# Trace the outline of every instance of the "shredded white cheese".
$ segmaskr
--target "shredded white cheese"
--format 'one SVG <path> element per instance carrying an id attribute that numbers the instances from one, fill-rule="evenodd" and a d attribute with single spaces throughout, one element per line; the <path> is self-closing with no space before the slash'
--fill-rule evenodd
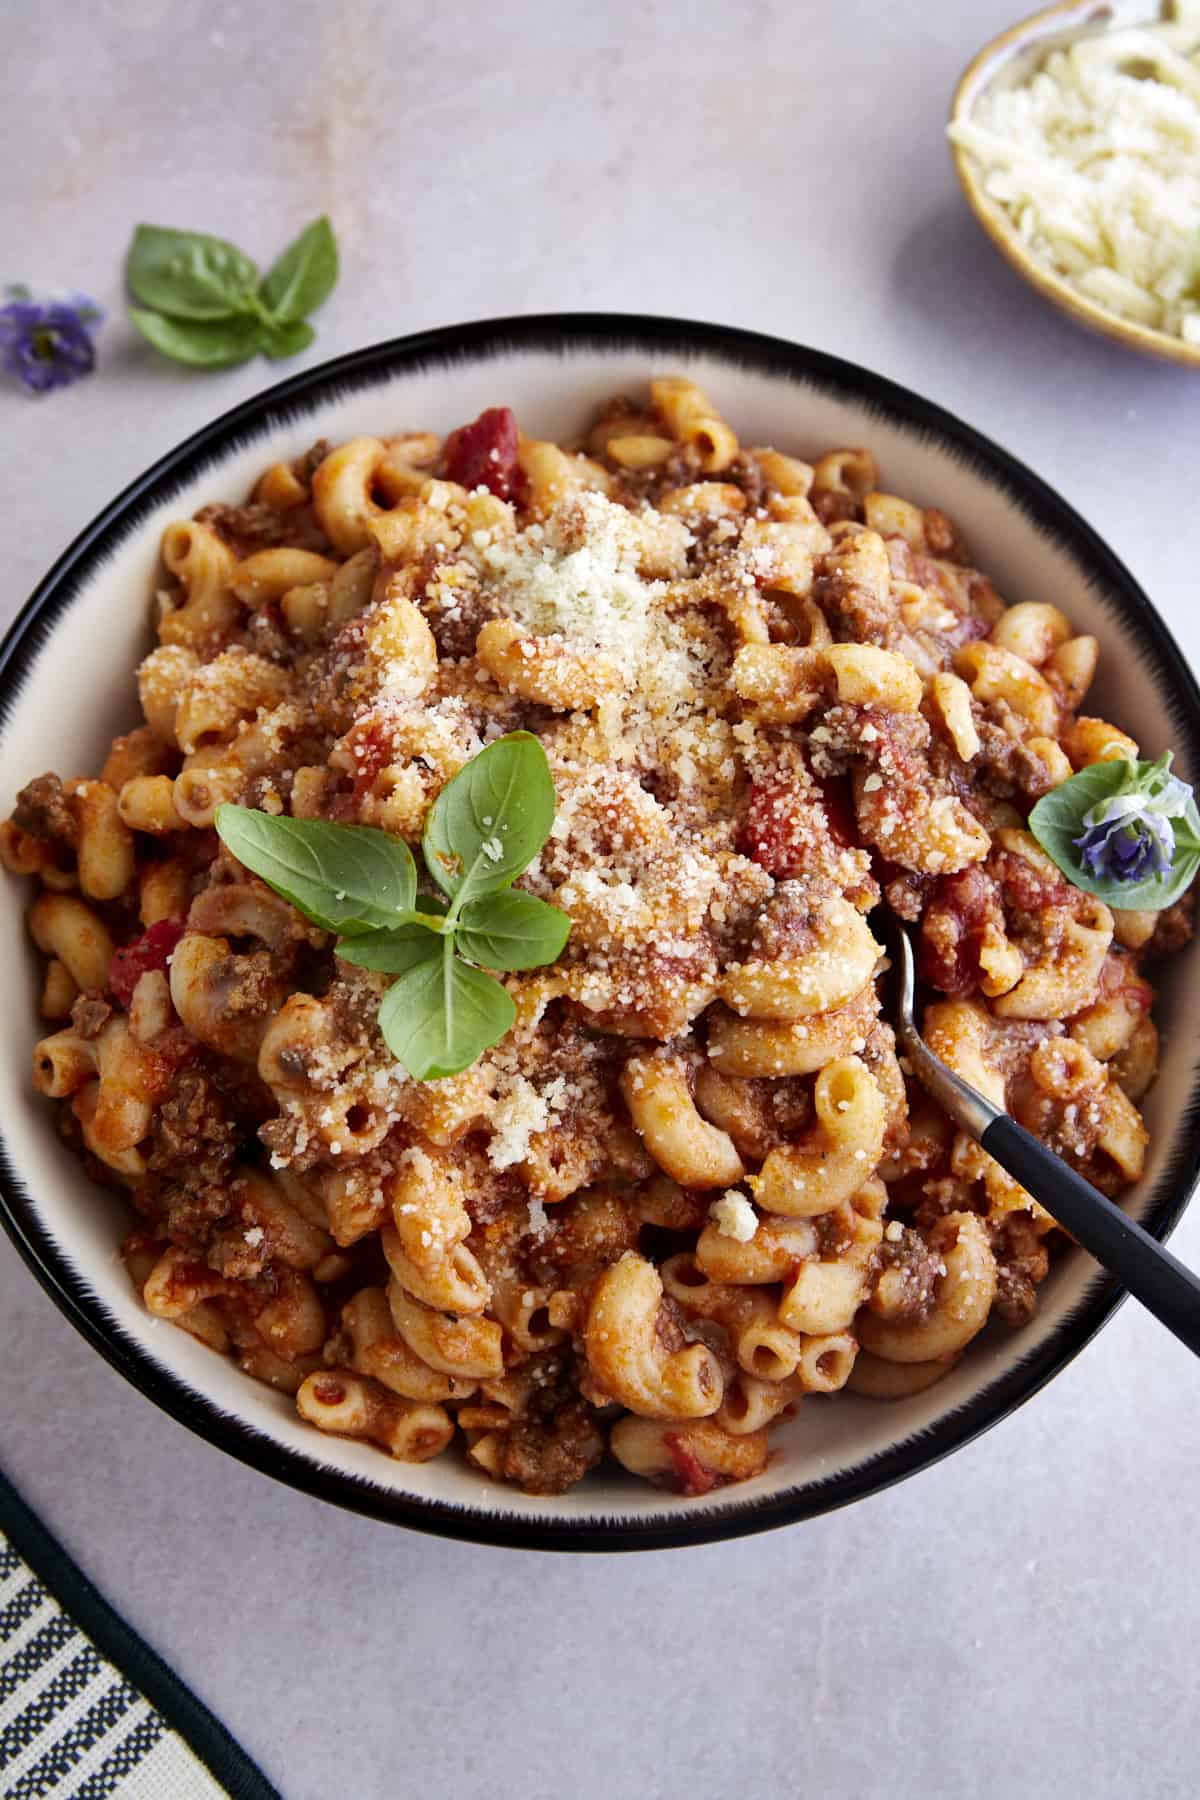
<path id="1" fill-rule="evenodd" d="M 748 1199 L 736 1190 L 729 1190 L 710 1205 L 709 1215 L 720 1234 L 740 1242 L 748 1242 L 755 1236 L 758 1226 L 758 1216 Z"/>
<path id="2" fill-rule="evenodd" d="M 969 120 L 950 125 L 950 138 L 984 165 L 986 193 L 1009 215 L 1029 249 L 1086 298 L 1130 320 L 1200 345 L 1200 9 L 1179 7 L 1175 23 L 1084 36 L 1067 49 L 1058 51 L 1023 85 L 995 86 L 980 98 Z"/>
<path id="3" fill-rule="evenodd" d="M 670 583 L 641 573 L 647 543 L 639 515 L 593 490 L 564 497 L 547 519 L 483 547 L 463 546 L 497 615 L 514 620 L 534 637 L 557 638 L 577 649 L 594 652 L 623 677 L 623 691 L 605 696 L 595 720 L 614 761 L 627 757 L 629 740 L 650 732 L 654 739 L 652 762 L 669 768 L 686 786 L 698 777 L 698 752 L 713 752 L 712 738 L 730 730 L 723 718 L 713 719 L 706 690 L 724 674 L 713 663 L 726 654 L 719 635 L 670 603 Z M 693 541 L 680 521 L 680 548 Z M 532 643 L 520 653 L 534 655 Z"/>
<path id="4" fill-rule="evenodd" d="M 487 546 L 481 557 L 483 577 L 499 584 L 504 613 L 539 635 L 553 635 L 604 650 L 630 672 L 645 655 L 650 631 L 650 607 L 665 585 L 644 580 L 637 570 L 638 540 L 632 515 L 600 494 L 588 492 L 554 514 L 545 526 L 535 524 L 512 538 Z"/>
<path id="5" fill-rule="evenodd" d="M 549 1125 L 549 1108 L 545 1097 L 523 1076 L 513 1073 L 505 1079 L 495 1101 L 491 1119 L 492 1133 L 487 1152 L 489 1161 L 495 1169 L 501 1170 L 522 1162 L 528 1156 L 532 1137 Z"/>

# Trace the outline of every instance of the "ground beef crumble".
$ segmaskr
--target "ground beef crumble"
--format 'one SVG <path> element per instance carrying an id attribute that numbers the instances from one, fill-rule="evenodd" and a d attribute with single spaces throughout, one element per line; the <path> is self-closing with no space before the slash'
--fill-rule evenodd
<path id="1" fill-rule="evenodd" d="M 504 1433 L 503 1476 L 531 1494 L 555 1494 L 565 1492 L 604 1456 L 605 1436 L 595 1409 L 579 1396 L 575 1371 L 565 1358 L 542 1363 L 527 1408 Z"/>
<path id="2" fill-rule="evenodd" d="M 155 1113 L 151 1146 L 147 1155 L 148 1168 L 191 1185 L 217 1185 L 227 1180 L 245 1133 L 230 1113 L 227 1100 L 209 1074 L 198 1068 L 183 1068 L 176 1077 L 169 1093 Z"/>
<path id="3" fill-rule="evenodd" d="M 884 1240 L 877 1252 L 878 1275 L 868 1303 L 871 1310 L 889 1318 L 917 1320 L 927 1316 L 934 1302 L 936 1281 L 944 1268 L 941 1253 L 931 1245 L 921 1232 L 910 1227 L 904 1227 L 897 1238 Z"/>
<path id="4" fill-rule="evenodd" d="M 1010 1326 L 1018 1327 L 1028 1323 L 1035 1313 L 1037 1304 L 1036 1290 L 1049 1271 L 1049 1256 L 1044 1237 L 1039 1235 L 1031 1215 L 1015 1212 L 1007 1216 L 997 1234 L 993 1247 L 997 1265 L 997 1289 L 995 1309 Z"/>
<path id="5" fill-rule="evenodd" d="M 327 547 L 327 541 L 308 514 L 297 510 L 283 511 L 256 501 L 240 505 L 214 503 L 201 508 L 195 516 L 198 522 L 207 524 L 241 559 L 259 550 L 285 544 L 319 551 Z"/>
<path id="6" fill-rule="evenodd" d="M 100 994 L 86 993 L 78 996 L 71 1009 L 71 1023 L 80 1036 L 90 1040 L 97 1037 L 113 1013 L 113 1008 Z"/>
<path id="7" fill-rule="evenodd" d="M 77 838 L 76 822 L 66 799 L 62 781 L 56 774 L 49 772 L 36 778 L 19 791 L 11 816 L 15 824 L 22 830 L 35 837 L 74 845 Z"/>

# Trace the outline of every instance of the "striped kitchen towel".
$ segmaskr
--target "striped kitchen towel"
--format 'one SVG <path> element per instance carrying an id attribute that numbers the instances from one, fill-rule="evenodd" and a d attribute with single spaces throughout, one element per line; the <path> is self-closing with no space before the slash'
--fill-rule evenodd
<path id="1" fill-rule="evenodd" d="M 281 1800 L 279 1795 L 226 1731 L 155 1652 L 119 1617 L 0 1475 L 0 1796 L 8 1800 L 228 1800 Z"/>

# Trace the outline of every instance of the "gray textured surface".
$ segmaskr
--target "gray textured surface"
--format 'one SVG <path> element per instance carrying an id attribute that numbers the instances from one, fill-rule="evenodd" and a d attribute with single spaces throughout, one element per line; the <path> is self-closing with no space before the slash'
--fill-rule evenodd
<path id="1" fill-rule="evenodd" d="M 950 1462 L 847 1513 L 754 1541 L 635 1560 L 573 1561 L 440 1544 L 336 1513 L 225 1460 L 142 1401 L 85 1348 L 5 1247 L 0 1252 L 0 1310 L 11 1368 L 0 1420 L 1 1461 L 93 1576 L 226 1721 L 292 1800 L 386 1800 L 409 1794 L 553 1796 L 876 1795 L 1165 1797 L 1194 1792 L 1195 1665 L 1200 1651 L 1192 1525 L 1200 1448 L 1195 1361 L 1131 1305 L 1034 1404 Z M 1110 537 L 1194 653 L 1199 380 L 1086 337 L 1029 294 L 981 241 L 960 200 L 940 137 L 953 80 L 976 46 L 1008 20 L 1013 0 L 727 6 L 699 26 L 685 4 L 422 6 L 99 4 L 9 8 L 0 89 L 0 167 L 8 278 L 82 286 L 115 305 L 120 251 L 138 217 L 223 231 L 266 259 L 321 206 L 337 219 L 346 269 L 309 360 L 424 325 L 506 311 L 588 306 L 693 314 L 779 332 L 861 360 L 948 405 L 1027 459 Z M 5 474 L 3 609 L 7 615 L 73 532 L 151 457 L 272 377 L 266 365 L 197 378 L 150 359 L 120 322 L 105 333 L 101 376 L 40 404 L 0 391 Z M 1200 1212 L 1177 1232 L 1178 1252 L 1200 1263 Z"/>

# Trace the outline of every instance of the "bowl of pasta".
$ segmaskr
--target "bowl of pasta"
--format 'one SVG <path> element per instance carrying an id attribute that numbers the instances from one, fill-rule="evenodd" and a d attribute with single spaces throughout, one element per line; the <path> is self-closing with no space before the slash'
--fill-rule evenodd
<path id="1" fill-rule="evenodd" d="M 1176 644 L 1129 572 L 1066 502 L 1004 451 L 918 396 L 836 358 L 757 334 L 657 318 L 559 315 L 466 325 L 394 341 L 305 372 L 222 417 L 145 473 L 73 543 L 25 606 L 3 646 L 3 953 L 16 1005 L 2 1060 L 0 1208 L 11 1239 L 66 1316 L 141 1392 L 219 1448 L 295 1487 L 379 1518 L 450 1536 L 542 1548 L 613 1550 L 690 1544 L 795 1522 L 873 1492 L 955 1449 L 1036 1391 L 1077 1353 L 1118 1304 L 1118 1289 L 922 1095 L 897 1053 L 882 988 L 879 907 L 920 929 L 925 1029 L 944 1056 L 1160 1235 L 1179 1218 L 1197 1174 L 1198 1051 L 1176 1023 L 1196 1001 L 1189 904 L 1111 906 L 1064 878 L 1029 815 L 1083 772 L 1173 751 L 1179 776 L 1200 772 L 1200 695 Z"/>

